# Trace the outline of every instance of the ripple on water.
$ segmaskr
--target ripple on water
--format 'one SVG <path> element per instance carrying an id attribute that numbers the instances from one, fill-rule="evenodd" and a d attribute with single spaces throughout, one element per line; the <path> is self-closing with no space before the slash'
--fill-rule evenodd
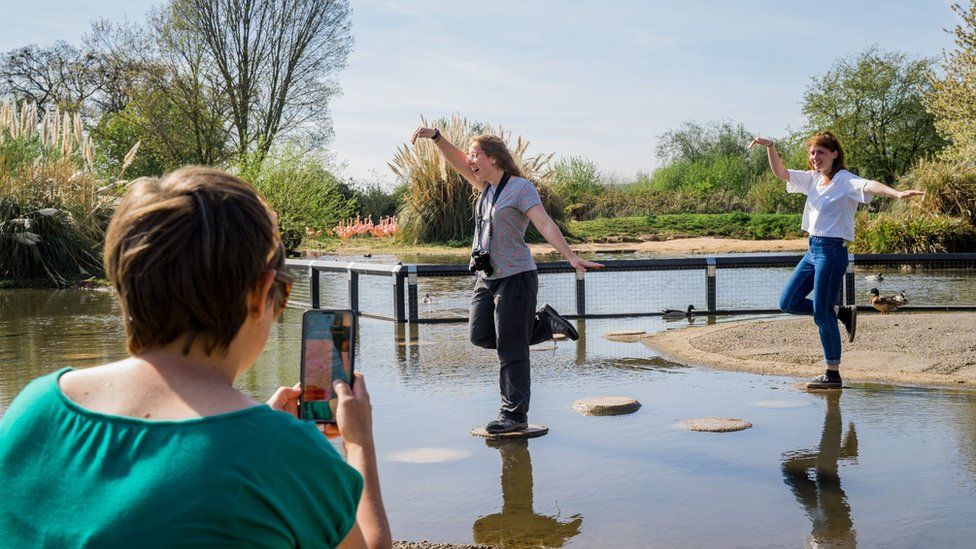
<path id="1" fill-rule="evenodd" d="M 396 452 L 390 455 L 390 460 L 405 463 L 415 463 L 419 464 L 436 463 L 441 463 L 461 460 L 471 456 L 471 452 L 462 450 L 447 448 L 414 448 Z"/>

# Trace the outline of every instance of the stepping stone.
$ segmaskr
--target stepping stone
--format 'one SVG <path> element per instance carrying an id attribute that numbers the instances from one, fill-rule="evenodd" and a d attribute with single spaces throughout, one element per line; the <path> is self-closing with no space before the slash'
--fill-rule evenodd
<path id="1" fill-rule="evenodd" d="M 698 418 L 679 422 L 678 425 L 683 428 L 693 431 L 716 432 L 730 432 L 744 430 L 752 427 L 752 424 L 743 420 L 734 418 Z"/>
<path id="2" fill-rule="evenodd" d="M 415 463 L 420 464 L 449 462 L 464 459 L 471 456 L 471 452 L 456 449 L 444 448 L 414 448 L 393 453 L 390 457 L 391 460 L 403 463 Z"/>
<path id="3" fill-rule="evenodd" d="M 645 330 L 624 330 L 618 331 L 609 332 L 604 335 L 607 337 L 614 337 L 629 336 L 642 335 L 646 333 Z"/>
<path id="4" fill-rule="evenodd" d="M 617 396 L 610 396 L 608 397 L 590 397 L 576 400 L 572 404 L 571 408 L 583 415 L 593 416 L 620 415 L 634 413 L 642 406 L 636 399 L 627 397 Z"/>
<path id="5" fill-rule="evenodd" d="M 549 428 L 543 425 L 529 424 L 525 430 L 506 433 L 496 434 L 488 433 L 486 429 L 482 426 L 471 429 L 470 435 L 493 440 L 516 439 L 524 439 L 540 437 L 545 435 L 549 432 Z"/>

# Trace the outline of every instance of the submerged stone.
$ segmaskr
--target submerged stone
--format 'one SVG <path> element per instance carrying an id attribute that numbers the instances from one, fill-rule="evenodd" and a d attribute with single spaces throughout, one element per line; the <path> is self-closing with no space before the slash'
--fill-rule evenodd
<path id="1" fill-rule="evenodd" d="M 616 415 L 630 414 L 636 412 L 641 406 L 640 402 L 633 398 L 620 396 L 610 396 L 606 397 L 590 397 L 576 400 L 572 404 L 571 408 L 583 415 L 593 416 Z"/>
<path id="2" fill-rule="evenodd" d="M 699 418 L 697 419 L 685 420 L 678 423 L 680 427 L 693 431 L 714 432 L 730 432 L 744 430 L 752 427 L 752 423 L 736 418 Z"/>

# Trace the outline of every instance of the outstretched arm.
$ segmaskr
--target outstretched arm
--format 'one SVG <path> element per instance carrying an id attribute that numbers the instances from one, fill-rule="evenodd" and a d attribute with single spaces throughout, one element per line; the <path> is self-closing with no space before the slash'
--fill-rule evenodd
<path id="1" fill-rule="evenodd" d="M 788 182 L 790 178 L 789 173 L 785 168 L 772 140 L 756 136 L 748 146 L 749 149 L 756 145 L 764 146 L 767 150 L 768 162 L 774 174 L 781 180 Z"/>
<path id="2" fill-rule="evenodd" d="M 899 191 L 877 181 L 872 180 L 867 183 L 864 189 L 865 192 L 876 196 L 882 196 L 897 199 L 903 199 L 915 196 L 921 196 L 925 194 L 924 191 L 912 190 Z"/>
<path id="3" fill-rule="evenodd" d="M 418 127 L 413 134 L 410 142 L 415 145 L 417 138 L 424 138 L 433 139 L 436 135 L 437 138 L 434 143 L 451 166 L 469 182 L 479 192 L 483 190 L 486 184 L 478 179 L 475 174 L 471 171 L 467 164 L 467 158 L 463 151 L 453 144 L 436 129 L 423 127 Z"/>
<path id="4" fill-rule="evenodd" d="M 581 259 L 572 251 L 558 227 L 545 210 L 542 205 L 535 205 L 526 212 L 526 215 L 540 233 L 546 240 L 550 244 L 576 269 L 582 271 L 589 269 L 598 269 L 604 266 L 601 264 Z"/>

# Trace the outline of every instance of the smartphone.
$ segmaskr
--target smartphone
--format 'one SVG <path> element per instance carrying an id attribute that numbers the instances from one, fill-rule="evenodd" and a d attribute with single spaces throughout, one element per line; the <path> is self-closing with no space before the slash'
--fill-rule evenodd
<path id="1" fill-rule="evenodd" d="M 300 380 L 302 391 L 299 400 L 299 418 L 322 423 L 335 423 L 337 399 L 331 384 L 336 380 L 343 380 L 351 385 L 353 379 L 356 329 L 356 315 L 350 310 L 334 310 L 312 309 L 303 314 L 302 331 L 301 373 Z"/>

